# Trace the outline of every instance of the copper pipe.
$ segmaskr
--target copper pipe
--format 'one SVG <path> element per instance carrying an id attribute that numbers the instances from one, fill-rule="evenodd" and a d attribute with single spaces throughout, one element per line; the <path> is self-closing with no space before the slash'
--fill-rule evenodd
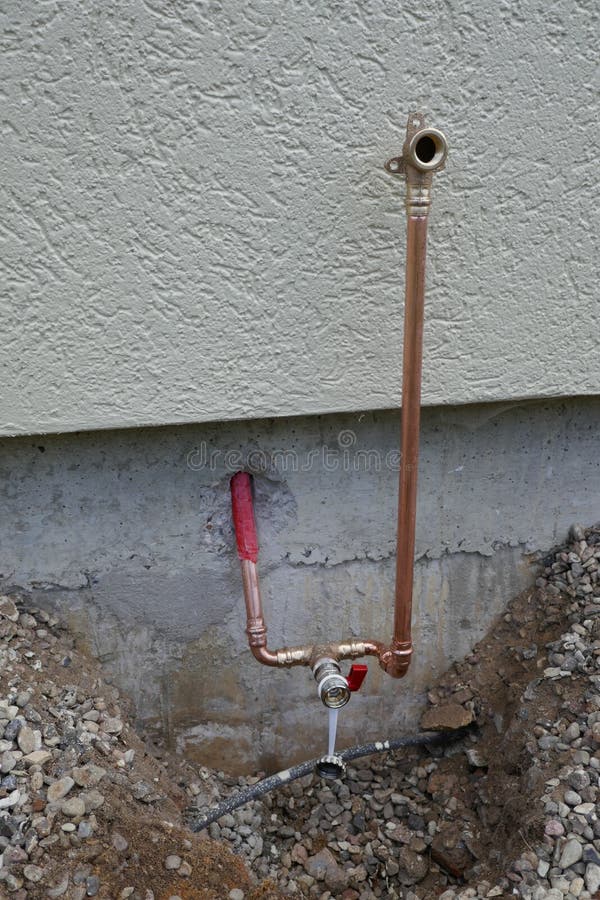
<path id="1" fill-rule="evenodd" d="M 409 668 L 413 649 L 411 631 L 419 441 L 427 222 L 431 198 L 432 174 L 444 167 L 447 149 L 446 139 L 439 130 L 426 127 L 422 113 L 410 113 L 402 155 L 387 161 L 386 170 L 406 177 L 407 241 L 403 357 L 401 460 L 399 485 L 394 630 L 391 645 L 371 640 L 351 640 L 321 645 L 307 645 L 269 650 L 256 564 L 258 556 L 258 543 L 253 512 L 250 479 L 246 473 L 237 473 L 231 480 L 234 524 L 241 566 L 247 617 L 246 631 L 250 648 L 256 659 L 267 666 L 284 667 L 303 665 L 314 667 L 322 660 L 356 659 L 365 656 L 377 656 L 382 667 L 391 677 L 402 678 Z"/>
<path id="2" fill-rule="evenodd" d="M 380 658 L 380 664 L 389 675 L 399 678 L 405 675 L 410 665 L 413 650 L 411 629 L 418 469 L 426 254 L 428 214 L 431 202 L 432 174 L 444 167 L 447 151 L 447 141 L 441 131 L 425 127 L 424 116 L 412 112 L 407 123 L 407 134 L 402 156 L 387 161 L 387 171 L 406 176 L 407 244 L 406 258 L 401 433 L 401 460 L 399 482 L 394 628 L 392 645 Z"/>

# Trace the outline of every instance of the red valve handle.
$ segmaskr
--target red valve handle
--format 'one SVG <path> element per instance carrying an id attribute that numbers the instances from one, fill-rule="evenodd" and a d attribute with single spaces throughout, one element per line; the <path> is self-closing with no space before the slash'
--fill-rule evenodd
<path id="1" fill-rule="evenodd" d="M 257 563 L 259 547 L 253 509 L 251 478 L 247 472 L 238 472 L 231 479 L 230 485 L 232 500 L 232 513 L 239 559 L 248 560 Z"/>
<path id="2" fill-rule="evenodd" d="M 350 669 L 347 679 L 348 687 L 351 692 L 355 692 L 359 690 L 368 672 L 368 666 L 364 664 L 353 664 Z"/>

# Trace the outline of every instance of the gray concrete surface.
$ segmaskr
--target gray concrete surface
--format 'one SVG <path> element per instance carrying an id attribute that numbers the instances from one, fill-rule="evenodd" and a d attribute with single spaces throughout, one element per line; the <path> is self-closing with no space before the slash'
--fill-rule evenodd
<path id="1" fill-rule="evenodd" d="M 273 671 L 257 665 L 246 648 L 242 591 L 230 520 L 228 475 L 243 464 L 256 470 L 256 509 L 261 547 L 260 568 L 272 644 L 357 635 L 385 637 L 391 628 L 399 418 L 395 411 L 8 439 L 0 441 L 1 509 L 0 534 L 2 584 L 31 591 L 39 603 L 57 608 L 120 685 L 133 696 L 143 726 L 200 760 L 239 771 L 297 760 L 324 747 L 326 716 L 307 670 Z M 538 403 L 432 408 L 424 411 L 418 530 L 415 611 L 416 662 L 403 682 L 391 681 L 372 664 L 365 686 L 339 718 L 342 743 L 381 736 L 415 725 L 424 690 L 447 663 L 470 649 L 511 596 L 534 581 L 527 554 L 562 540 L 571 521 L 592 522 L 599 518 L 600 466 L 597 437 L 600 427 L 600 398 Z"/>
<path id="2" fill-rule="evenodd" d="M 597 8 L 590 0 L 499 2 L 453 0 L 412 4 L 378 0 L 208 2 L 144 0 L 5 0 L 0 11 L 0 72 L 3 152 L 0 164 L 4 376 L 0 410 L 1 433 L 28 433 L 393 407 L 399 404 L 404 225 L 403 190 L 381 167 L 402 143 L 407 112 L 418 106 L 449 135 L 448 170 L 436 180 L 430 251 L 424 399 L 428 405 L 596 393 L 600 214 L 598 177 Z"/>

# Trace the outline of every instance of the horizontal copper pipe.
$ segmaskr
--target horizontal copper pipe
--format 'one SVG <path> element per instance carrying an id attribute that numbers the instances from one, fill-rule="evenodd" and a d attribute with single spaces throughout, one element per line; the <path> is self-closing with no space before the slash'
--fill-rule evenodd
<path id="1" fill-rule="evenodd" d="M 379 656 L 384 648 L 379 642 L 350 640 L 344 642 L 286 647 L 273 651 L 267 648 L 267 630 L 264 618 L 256 565 L 252 560 L 241 559 L 241 567 L 247 618 L 246 631 L 250 648 L 255 658 L 260 662 L 268 666 L 281 667 L 290 667 L 298 665 L 314 665 L 318 659 L 328 657 L 336 660 L 355 659 L 370 655 Z"/>

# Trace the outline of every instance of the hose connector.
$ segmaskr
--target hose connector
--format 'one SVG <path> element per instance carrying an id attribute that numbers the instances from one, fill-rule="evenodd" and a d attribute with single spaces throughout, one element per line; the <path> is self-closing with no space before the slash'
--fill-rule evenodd
<path id="1" fill-rule="evenodd" d="M 406 206 L 408 215 L 421 218 L 428 215 L 431 199 L 432 174 L 444 168 L 448 150 L 446 137 L 439 129 L 427 127 L 423 113 L 413 112 L 408 117 L 406 137 L 401 156 L 395 157 L 386 162 L 385 167 L 389 173 L 404 175 L 407 183 Z"/>
<path id="2" fill-rule="evenodd" d="M 346 771 L 346 766 L 341 756 L 335 755 L 326 755 L 318 761 L 315 768 L 318 775 L 323 778 L 332 780 L 342 778 Z"/>
<path id="3" fill-rule="evenodd" d="M 351 694 L 347 679 L 342 675 L 339 664 L 335 660 L 326 657 L 317 660 L 312 667 L 313 674 L 316 681 L 319 696 L 324 705 L 333 709 L 341 708 L 349 701 Z"/>

